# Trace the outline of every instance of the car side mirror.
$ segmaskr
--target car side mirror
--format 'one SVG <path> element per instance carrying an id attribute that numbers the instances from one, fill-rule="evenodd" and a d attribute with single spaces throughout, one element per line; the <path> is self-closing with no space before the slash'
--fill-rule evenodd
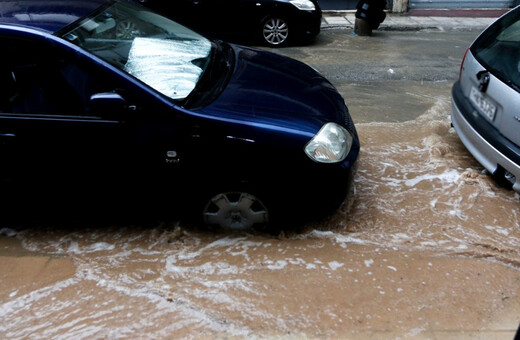
<path id="1" fill-rule="evenodd" d="M 128 102 L 120 95 L 116 93 L 112 92 L 106 93 L 100 93 L 92 95 L 90 99 L 90 110 L 92 114 L 97 114 L 114 118 L 129 110 Z"/>

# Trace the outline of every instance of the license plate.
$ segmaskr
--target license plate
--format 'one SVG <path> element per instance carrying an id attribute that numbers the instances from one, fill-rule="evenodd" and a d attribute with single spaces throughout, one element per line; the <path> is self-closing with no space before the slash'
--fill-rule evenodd
<path id="1" fill-rule="evenodd" d="M 475 87 L 472 87 L 470 94 L 470 99 L 471 101 L 479 110 L 481 112 L 488 118 L 492 121 L 494 119 L 496 112 L 496 106 L 483 96 L 481 92 Z"/>

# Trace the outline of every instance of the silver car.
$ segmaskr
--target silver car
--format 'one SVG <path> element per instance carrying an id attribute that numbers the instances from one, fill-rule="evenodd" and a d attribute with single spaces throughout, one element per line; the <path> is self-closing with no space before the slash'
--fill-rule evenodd
<path id="1" fill-rule="evenodd" d="M 473 155 L 495 178 L 499 184 L 513 188 L 516 192 L 520 192 L 520 5 L 502 16 L 482 32 L 468 49 L 462 62 L 459 79 L 452 88 L 452 106 L 451 115 L 452 123 L 460 139 L 466 147 Z"/>

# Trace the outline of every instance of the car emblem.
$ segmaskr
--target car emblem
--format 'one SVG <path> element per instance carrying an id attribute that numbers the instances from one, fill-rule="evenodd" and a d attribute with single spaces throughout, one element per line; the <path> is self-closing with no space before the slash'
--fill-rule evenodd
<path id="1" fill-rule="evenodd" d="M 168 158 L 176 158 L 177 156 L 177 152 L 175 151 L 167 151 L 166 155 L 167 155 Z"/>
<path id="2" fill-rule="evenodd" d="M 166 157 L 165 162 L 168 164 L 178 164 L 180 163 L 180 159 L 178 157 L 178 153 L 175 151 L 171 150 L 166 152 Z"/>
<path id="3" fill-rule="evenodd" d="M 485 93 L 489 84 L 490 78 L 489 72 L 485 71 L 482 71 L 477 74 L 477 79 L 479 80 L 479 84 L 478 89 L 483 93 Z"/>

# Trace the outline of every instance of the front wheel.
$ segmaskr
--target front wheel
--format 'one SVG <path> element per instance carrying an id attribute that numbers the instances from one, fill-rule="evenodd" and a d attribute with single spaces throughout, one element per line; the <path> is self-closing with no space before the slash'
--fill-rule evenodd
<path id="1" fill-rule="evenodd" d="M 286 20 L 279 17 L 269 17 L 263 21 L 262 28 L 262 34 L 263 42 L 270 46 L 274 47 L 278 47 L 287 44 L 289 36 L 289 26 Z"/>
<path id="2" fill-rule="evenodd" d="M 213 196 L 206 205 L 203 211 L 203 219 L 205 224 L 216 226 L 226 229 L 239 230 L 244 230 L 253 229 L 265 226 L 269 223 L 269 213 L 266 207 L 260 199 L 251 194 L 243 192 L 226 192 Z"/>

